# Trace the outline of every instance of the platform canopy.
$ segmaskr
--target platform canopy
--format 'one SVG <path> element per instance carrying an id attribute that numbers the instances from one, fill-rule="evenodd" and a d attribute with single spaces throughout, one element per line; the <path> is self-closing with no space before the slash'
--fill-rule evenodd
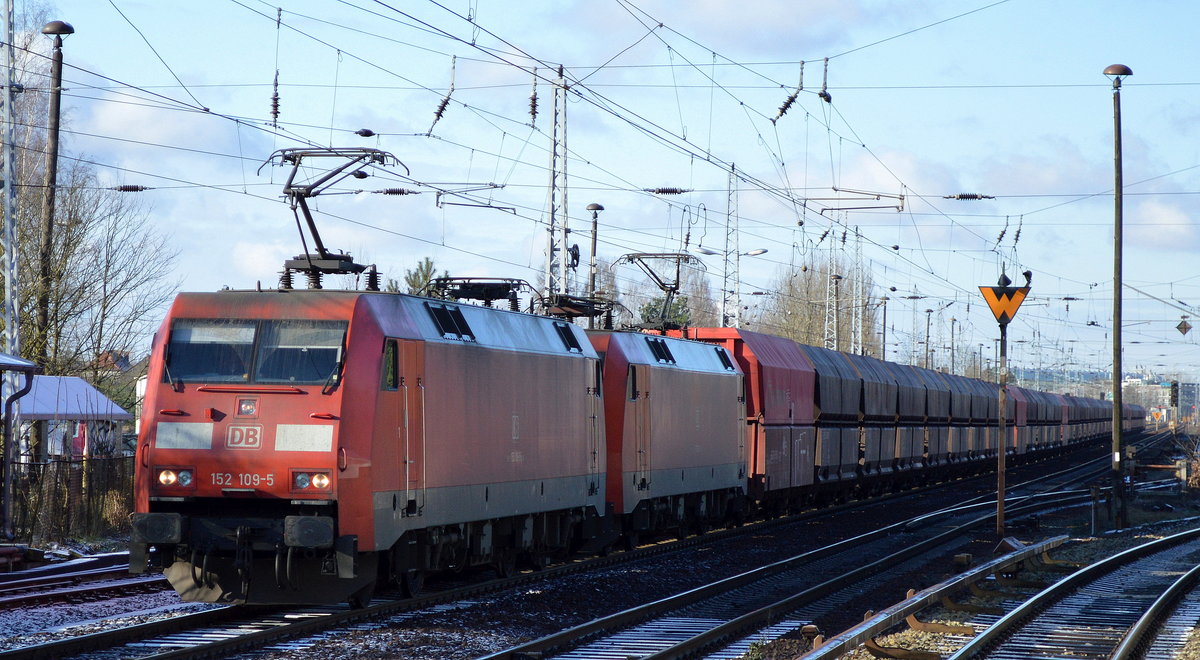
<path id="1" fill-rule="evenodd" d="M 32 391 L 20 400 L 21 419 L 26 421 L 45 420 L 96 421 L 102 420 L 117 421 L 133 420 L 133 416 L 79 377 L 36 375 L 34 379 Z"/>
<path id="2" fill-rule="evenodd" d="M 30 372 L 38 371 L 39 369 L 33 362 L 5 353 L 0 352 L 0 372 L 4 372 L 8 371 L 29 373 Z"/>

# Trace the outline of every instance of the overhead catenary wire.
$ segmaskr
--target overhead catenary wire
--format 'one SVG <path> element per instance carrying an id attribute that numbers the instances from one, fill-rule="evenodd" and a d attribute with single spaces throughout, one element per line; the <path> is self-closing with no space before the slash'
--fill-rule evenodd
<path id="1" fill-rule="evenodd" d="M 790 191 L 785 197 L 790 203 L 794 204 L 798 198 L 802 198 L 802 195 L 798 195 L 790 193 L 793 186 L 787 185 L 785 186 L 777 186 L 782 190 Z M 460 145 L 463 148 L 475 149 L 480 145 L 465 143 Z M 633 189 L 639 189 L 643 186 L 635 185 L 627 185 L 622 188 Z M 512 160 L 514 169 L 519 166 L 519 160 Z M 912 211 L 910 217 L 914 218 L 920 215 L 924 215 Z M 593 78 L 588 81 L 590 83 L 597 83 L 602 82 L 595 78 Z M 696 158 L 695 152 L 688 155 L 689 159 L 693 159 Z M 531 167 L 532 166 L 537 167 L 536 159 L 531 159 L 532 163 Z M 707 89 L 715 90 L 719 88 L 709 85 Z M 642 35 L 645 39 L 649 34 L 649 30 L 646 33 Z M 951 225 L 956 224 L 953 220 L 948 219 Z M 452 143 L 452 141 L 445 141 L 446 145 Z M 501 134 L 507 135 L 507 131 L 502 131 Z M 681 89 L 677 84 L 674 88 Z M 782 172 L 786 173 L 786 169 L 781 169 Z M 504 121 L 509 121 L 509 119 L 505 117 Z M 668 208 L 673 208 L 672 206 L 668 205 Z M 610 180 L 605 183 L 612 183 Z M 914 199 L 919 196 L 914 195 Z M 480 26 L 476 25 L 475 27 L 477 28 Z M 689 186 L 687 187 L 691 188 L 694 186 Z M 502 123 L 501 126 L 505 126 Z M 240 130 L 239 128 L 234 130 Z M 498 159 L 497 162 L 501 162 Z M 303 132 L 301 130 L 301 135 Z M 671 70 L 675 70 L 674 68 Z M 325 128 L 329 128 L 328 126 Z"/>

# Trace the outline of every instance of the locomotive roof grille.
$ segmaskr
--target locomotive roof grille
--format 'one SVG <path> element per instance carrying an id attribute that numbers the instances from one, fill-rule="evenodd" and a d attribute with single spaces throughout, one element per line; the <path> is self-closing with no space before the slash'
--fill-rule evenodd
<path id="1" fill-rule="evenodd" d="M 650 348 L 655 358 L 661 363 L 672 364 L 677 364 L 676 360 L 667 344 L 666 340 L 660 338 L 646 337 L 646 341 Z"/>
<path id="2" fill-rule="evenodd" d="M 568 323 L 562 322 L 555 322 L 554 326 L 565 347 L 569 352 L 576 353 L 583 353 L 582 347 L 573 331 Z"/>
<path id="3" fill-rule="evenodd" d="M 444 338 L 464 341 L 475 342 L 476 338 L 461 310 L 457 307 L 438 303 L 426 302 L 425 306 L 428 310 L 438 330 Z"/>
<path id="4" fill-rule="evenodd" d="M 723 367 L 728 371 L 735 371 L 735 368 L 726 351 L 720 347 L 713 347 Z"/>

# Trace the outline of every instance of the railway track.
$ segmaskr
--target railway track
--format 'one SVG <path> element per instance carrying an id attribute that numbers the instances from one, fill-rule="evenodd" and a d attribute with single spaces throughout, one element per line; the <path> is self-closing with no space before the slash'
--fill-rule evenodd
<path id="1" fill-rule="evenodd" d="M 951 657 L 955 660 L 991 658 L 1110 658 L 1129 631 L 1141 622 L 1143 628 L 1161 616 L 1161 611 L 1143 619 L 1154 602 L 1200 562 L 1200 528 L 1141 545 L 1080 570 L 1039 593 L 991 624 Z M 1130 646 L 1137 646 L 1137 641 L 1131 639 Z"/>
<path id="2" fill-rule="evenodd" d="M 288 640 L 326 634 L 330 630 L 371 624 L 365 622 L 401 618 L 413 613 L 428 613 L 455 607 L 487 594 L 577 572 L 594 571 L 628 561 L 636 561 L 702 543 L 711 543 L 725 536 L 744 534 L 746 530 L 727 530 L 675 543 L 647 547 L 617 556 L 572 563 L 512 578 L 461 587 L 418 600 L 378 600 L 369 608 L 358 610 L 336 607 L 272 610 L 241 608 L 221 608 L 167 620 L 19 649 L 0 654 L 0 658 L 58 658 L 86 654 L 90 657 L 220 657 L 261 648 L 288 649 Z M 983 501 L 973 509 L 951 514 L 952 518 L 975 515 L 985 517 L 992 504 Z M 785 575 L 775 578 L 777 589 L 788 590 L 794 587 Z M 845 572 L 837 567 L 841 559 L 829 559 L 831 577 Z M 946 526 L 947 520 L 926 520 L 926 526 Z M 848 553 L 862 555 L 863 550 L 856 540 Z M 875 541 L 883 545 L 897 545 L 897 538 Z M 829 589 L 845 587 L 834 580 Z M 767 526 L 789 523 L 785 521 L 771 521 Z"/>
<path id="3" fill-rule="evenodd" d="M 990 514 L 980 514 L 989 505 L 979 504 L 956 508 L 933 522 L 927 517 L 906 521 L 679 595 L 595 621 L 488 656 L 488 660 L 517 660 L 553 657 L 572 660 L 605 660 L 629 657 L 663 660 L 718 652 L 708 657 L 737 658 L 749 648 L 751 642 L 797 630 L 817 617 L 817 613 L 839 607 L 859 593 L 872 589 L 908 562 L 956 547 L 972 530 L 993 520 Z M 1011 509 L 1015 516 L 1086 501 L 1090 496 L 1077 492 L 1036 497 Z"/>

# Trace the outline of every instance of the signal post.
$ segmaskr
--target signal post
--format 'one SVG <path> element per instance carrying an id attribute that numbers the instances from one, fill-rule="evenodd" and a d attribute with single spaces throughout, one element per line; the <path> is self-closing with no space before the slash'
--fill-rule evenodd
<path id="1" fill-rule="evenodd" d="M 1030 290 L 1031 271 L 1024 271 L 1027 285 L 1023 287 L 1012 287 L 1010 278 L 1002 273 L 996 286 L 980 286 L 979 289 L 997 321 L 999 325 L 1000 336 L 999 347 L 999 429 L 997 467 L 997 490 L 996 533 L 998 538 L 1003 539 L 1005 535 L 1004 502 L 1005 496 L 1005 477 L 1007 442 L 1006 421 L 1007 355 L 1007 327 Z"/>

